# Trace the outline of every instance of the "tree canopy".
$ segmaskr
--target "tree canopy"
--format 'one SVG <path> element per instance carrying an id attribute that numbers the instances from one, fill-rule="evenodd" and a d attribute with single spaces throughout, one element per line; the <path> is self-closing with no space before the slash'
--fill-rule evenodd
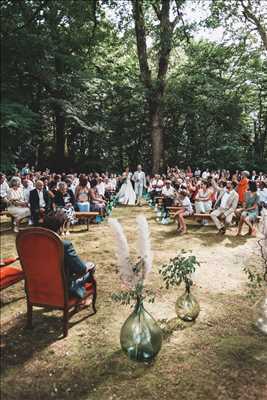
<path id="1" fill-rule="evenodd" d="M 207 15 L 195 22 L 187 18 L 188 8 L 194 6 L 196 12 L 202 9 L 204 1 L 176 0 L 119 0 L 52 0 L 5 0 L 0 4 L 2 51 L 1 120 L 2 142 L 1 170 L 10 170 L 13 164 L 21 164 L 28 161 L 40 168 L 50 167 L 59 170 L 106 170 L 119 171 L 126 166 L 132 167 L 141 162 L 147 170 L 155 172 L 169 165 L 228 168 L 254 168 L 267 169 L 267 83 L 266 4 L 264 0 L 231 0 L 206 2 Z M 225 31 L 224 39 L 218 42 L 198 36 L 199 30 L 222 27 Z"/>

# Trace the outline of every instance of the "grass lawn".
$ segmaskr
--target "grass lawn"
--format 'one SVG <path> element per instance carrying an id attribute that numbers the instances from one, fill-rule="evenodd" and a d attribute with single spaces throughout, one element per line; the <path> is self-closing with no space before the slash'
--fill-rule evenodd
<path id="1" fill-rule="evenodd" d="M 50 399 L 99 400 L 163 399 L 196 400 L 267 400 L 267 338 L 254 328 L 252 314 L 254 300 L 248 297 L 247 278 L 242 269 L 247 265 L 262 269 L 256 238 L 236 237 L 234 227 L 223 237 L 217 237 L 215 227 L 190 226 L 188 234 L 182 237 L 175 236 L 175 225 L 158 225 L 155 220 L 155 213 L 144 206 L 142 210 L 147 217 L 151 228 L 154 257 L 154 269 L 147 284 L 157 291 L 156 303 L 144 306 L 163 325 L 175 319 L 174 303 L 183 288 L 167 290 L 161 287 L 162 283 L 157 269 L 180 249 L 191 249 L 200 261 L 201 265 L 194 278 L 193 292 L 200 302 L 201 312 L 195 324 L 177 326 L 165 333 L 162 349 L 155 361 L 150 364 L 137 364 L 127 359 L 120 349 L 119 339 L 120 329 L 131 309 L 112 303 L 111 293 L 120 289 L 120 284 L 116 270 L 115 246 L 107 222 L 91 226 L 89 232 L 74 232 L 70 238 L 80 256 L 85 260 L 91 260 L 97 264 L 96 276 L 98 284 L 97 314 L 87 319 L 88 310 L 81 311 L 71 319 L 68 338 L 61 339 L 61 312 L 45 312 L 37 307 L 33 314 L 34 330 L 25 330 L 26 316 L 26 304 L 22 282 L 1 292 L 1 353 L 2 379 L 1 384 L 2 400 L 46 400 Z M 136 236 L 135 218 L 141 208 L 117 208 L 113 213 L 123 223 L 133 255 L 135 255 Z M 1 257 L 15 256 L 15 234 L 10 231 L 1 235 Z"/>

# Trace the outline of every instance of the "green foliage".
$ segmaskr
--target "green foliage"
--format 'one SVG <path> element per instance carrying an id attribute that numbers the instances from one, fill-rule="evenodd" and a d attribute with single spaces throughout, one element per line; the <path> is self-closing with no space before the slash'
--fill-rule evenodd
<path id="1" fill-rule="evenodd" d="M 22 164 L 27 160 L 41 168 L 57 166 L 54 161 L 59 160 L 61 169 L 98 170 L 108 169 L 118 173 L 127 165 L 134 169 L 138 160 L 149 172 L 151 157 L 151 140 L 149 132 L 149 109 L 140 80 L 135 37 L 130 7 L 127 1 L 99 1 L 68 0 L 62 1 L 26 0 L 22 2 L 0 2 L 2 50 L 1 66 L 2 78 L 1 94 L 2 100 L 2 164 Z M 266 77 L 267 69 L 266 60 L 251 41 L 239 41 L 226 45 L 191 39 L 190 43 L 185 42 L 183 29 L 177 28 L 173 38 L 173 51 L 166 83 L 166 97 L 161 106 L 165 141 L 165 162 L 172 165 L 199 167 L 242 168 L 267 169 L 266 123 L 267 107 Z M 152 6 L 160 2 L 144 1 L 146 20 L 148 32 L 155 45 L 147 47 L 152 76 L 157 76 L 156 62 L 160 33 Z M 210 25 L 222 24 L 222 13 L 227 11 L 222 1 L 212 2 Z M 185 26 L 185 30 L 192 32 L 193 27 Z"/>
<path id="2" fill-rule="evenodd" d="M 190 290 L 190 286 L 192 286 L 193 282 L 190 276 L 196 269 L 196 267 L 200 265 L 195 256 L 190 255 L 190 256 L 186 255 L 186 251 L 182 250 L 177 256 L 170 260 L 168 264 L 164 264 L 159 271 L 162 276 L 167 289 L 171 286 L 179 286 L 183 281 L 187 290 Z"/>
<path id="3" fill-rule="evenodd" d="M 256 298 L 257 296 L 257 289 L 262 288 L 262 285 L 263 287 L 265 281 L 264 280 L 263 274 L 261 274 L 252 270 L 248 267 L 246 267 L 242 269 L 246 274 L 248 279 L 248 283 L 247 285 L 250 290 L 248 296 L 251 298 Z"/>
<path id="4" fill-rule="evenodd" d="M 134 289 L 131 289 L 112 294 L 112 300 L 119 303 L 123 305 L 131 305 L 132 308 L 136 303 L 137 302 L 141 302 L 145 300 L 150 303 L 154 303 L 155 297 L 155 293 L 154 291 L 150 289 L 144 288 L 143 284 L 137 284 Z"/>

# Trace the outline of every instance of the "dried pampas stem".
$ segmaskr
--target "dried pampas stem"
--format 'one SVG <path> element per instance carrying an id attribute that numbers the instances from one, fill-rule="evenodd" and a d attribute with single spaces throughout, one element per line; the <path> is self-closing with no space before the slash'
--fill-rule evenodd
<path id="1" fill-rule="evenodd" d="M 132 277 L 132 270 L 130 262 L 129 251 L 128 243 L 122 227 L 118 220 L 113 218 L 110 218 L 108 222 L 111 227 L 115 237 L 116 241 L 117 249 L 116 253 L 120 270 L 121 279 L 126 283 L 130 281 Z"/>
<path id="2" fill-rule="evenodd" d="M 138 227 L 139 232 L 138 237 L 138 244 L 139 256 L 144 260 L 145 266 L 145 277 L 152 270 L 152 266 L 153 258 L 151 249 L 150 238 L 150 233 L 148 224 L 147 220 L 144 215 L 139 215 L 136 219 Z"/>

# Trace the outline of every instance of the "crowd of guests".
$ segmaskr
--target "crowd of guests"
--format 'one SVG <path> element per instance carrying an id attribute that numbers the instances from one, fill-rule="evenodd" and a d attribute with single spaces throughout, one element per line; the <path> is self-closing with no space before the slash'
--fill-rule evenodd
<path id="1" fill-rule="evenodd" d="M 182 234 L 186 233 L 186 225 L 185 218 L 193 214 L 209 214 L 218 229 L 219 234 L 224 234 L 227 226 L 232 224 L 234 216 L 239 222 L 237 234 L 241 234 L 244 223 L 248 226 L 250 235 L 255 234 L 255 222 L 262 207 L 267 207 L 267 174 L 260 172 L 236 171 L 232 173 L 227 170 L 211 170 L 206 169 L 202 171 L 198 168 L 193 172 L 189 166 L 186 170 L 176 168 L 168 168 L 165 175 L 146 176 L 144 187 L 148 197 L 155 205 L 160 198 L 167 216 L 169 207 L 176 206 L 175 219 L 177 223 L 177 233 Z M 108 202 L 117 194 L 124 183 L 124 176 L 107 173 L 64 173 L 60 174 L 52 173 L 47 169 L 43 171 L 36 171 L 27 164 L 12 177 L 6 178 L 4 174 L 0 173 L 0 204 L 1 210 L 7 210 L 14 218 L 14 231 L 17 232 L 21 220 L 27 217 L 30 224 L 37 226 L 43 223 L 45 216 L 58 213 L 64 213 L 67 225 L 66 233 L 68 236 L 70 225 L 76 223 L 75 211 L 85 212 L 92 211 L 98 211 L 100 215 L 105 216 Z M 208 224 L 208 219 L 201 218 L 201 223 Z"/>
<path id="2" fill-rule="evenodd" d="M 48 170 L 43 172 L 30 170 L 27 165 L 14 176 L 7 180 L 4 174 L 0 173 L 0 204 L 1 210 L 7 210 L 14 220 L 14 231 L 18 232 L 20 223 L 24 218 L 28 217 L 30 225 L 38 226 L 43 224 L 45 216 L 63 213 L 66 221 L 66 235 L 69 235 L 69 227 L 77 222 L 75 215 L 75 211 L 85 212 L 96 211 L 104 218 L 108 202 L 117 189 L 118 178 L 113 175 L 93 173 L 89 174 L 60 174 L 52 173 Z"/>
<path id="3" fill-rule="evenodd" d="M 202 171 L 198 168 L 193 172 L 189 166 L 186 170 L 181 170 L 177 167 L 174 168 L 168 168 L 166 175 L 156 175 L 150 180 L 148 190 L 154 203 L 163 200 L 163 205 L 165 212 L 165 217 L 167 216 L 169 207 L 176 206 L 176 212 L 174 217 L 177 222 L 177 233 L 182 234 L 186 233 L 186 226 L 185 217 L 195 214 L 200 216 L 203 214 L 209 214 L 216 226 L 219 234 L 224 234 L 227 227 L 233 224 L 234 217 L 238 223 L 237 235 L 240 235 L 244 224 L 248 226 L 248 231 L 249 235 L 255 235 L 255 223 L 260 212 L 263 207 L 267 208 L 267 175 L 262 172 L 236 171 L 233 173 L 227 170 L 212 170 L 206 169 Z M 208 219 L 202 218 L 198 220 L 206 226 L 208 223 Z"/>

